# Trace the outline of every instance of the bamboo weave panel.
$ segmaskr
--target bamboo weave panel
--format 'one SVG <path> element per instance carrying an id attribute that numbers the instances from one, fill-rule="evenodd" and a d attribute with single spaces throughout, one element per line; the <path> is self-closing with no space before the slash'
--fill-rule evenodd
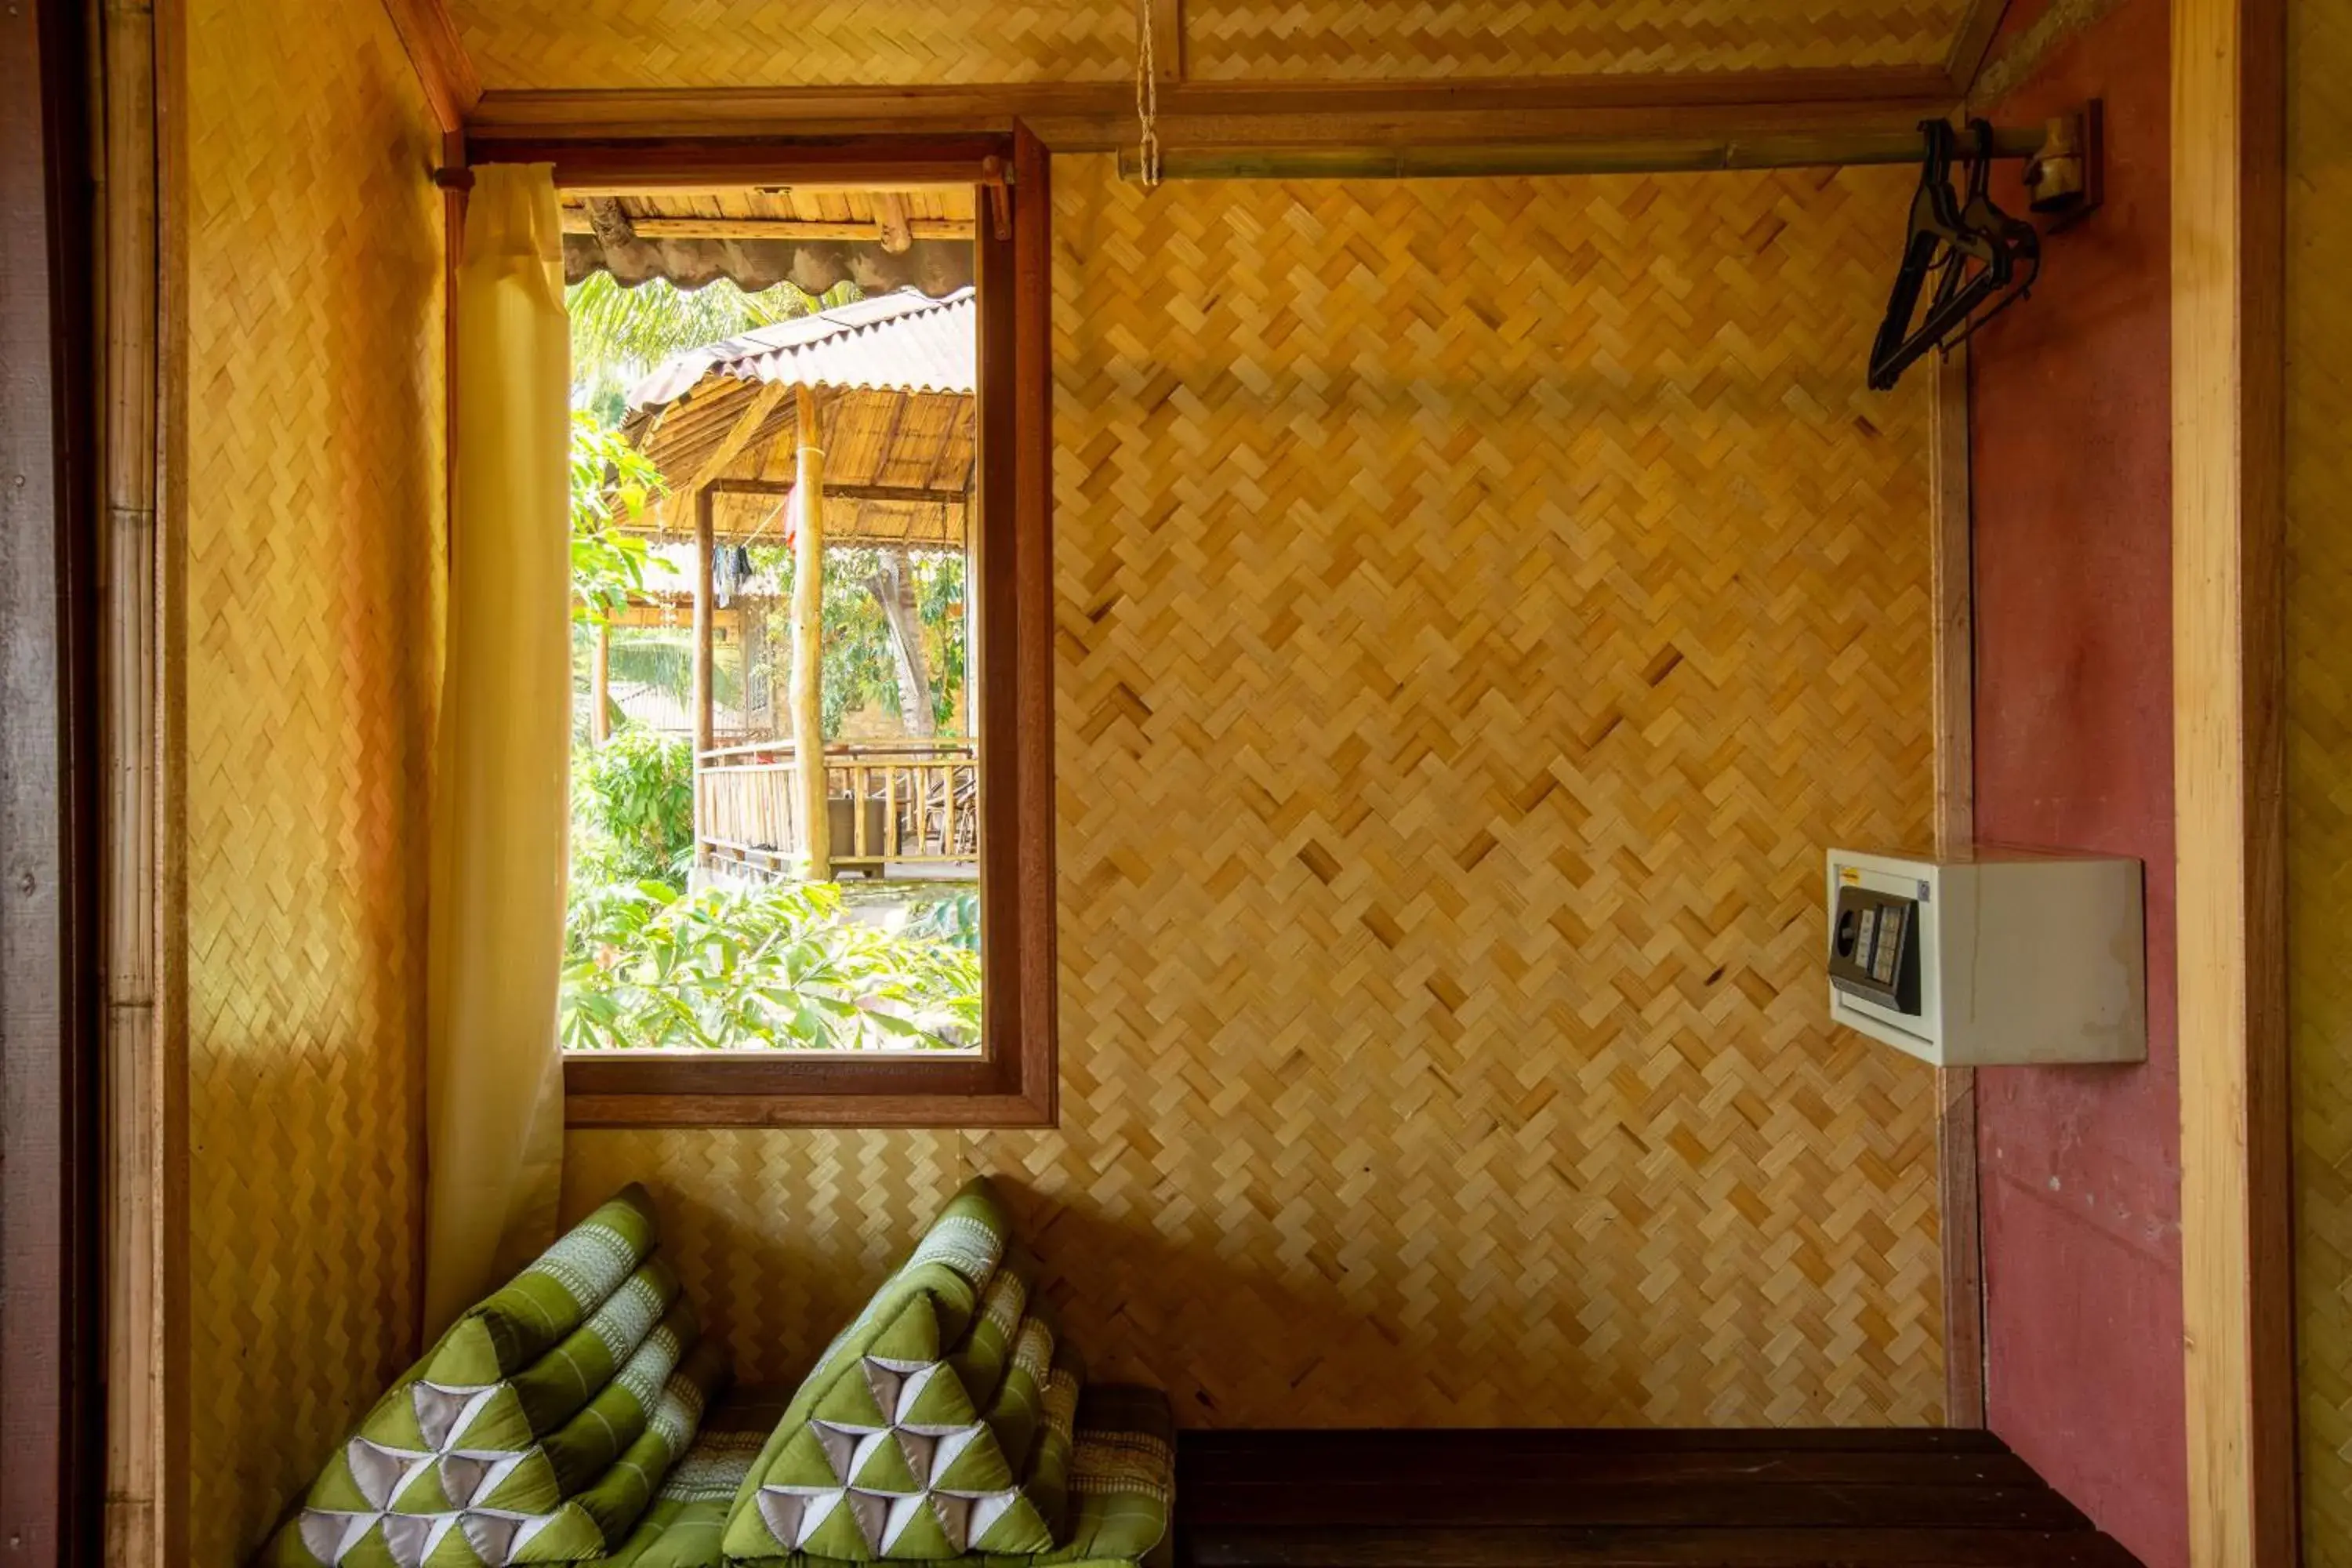
<path id="1" fill-rule="evenodd" d="M 438 143 L 409 63 L 381 7 L 259 0 L 192 0 L 186 19 L 187 428 L 184 659 L 190 1160 L 191 1561 L 209 1565 L 243 1561 L 344 1429 L 415 1350 L 425 858 L 443 507 L 441 198 L 423 179 Z"/>
<path id="2" fill-rule="evenodd" d="M 1112 1374 L 1159 1381 L 1195 1425 L 1924 1423 L 1943 1403 L 1930 1073 L 1826 1023 L 1817 968 L 1822 847 L 1925 842 L 1930 809 L 1926 410 L 1916 379 L 1889 399 L 1862 391 L 1863 365 L 1909 181 L 1900 171 L 1543 182 L 1126 187 L 1093 157 L 1056 163 L 1055 398 L 1062 1130 L 1049 1133 L 577 1132 L 568 1141 L 567 1205 L 577 1212 L 630 1176 L 652 1181 L 685 1236 L 681 1268 L 754 1380 L 791 1375 L 968 1170 L 1010 1177 L 1078 1342 Z"/>
<path id="3" fill-rule="evenodd" d="M 2313 1568 L 2352 1565 L 2352 986 L 2345 933 L 2352 918 L 2352 525 L 2344 499 L 2352 489 L 2352 458 L 2343 437 L 2352 426 L 2352 303 L 2342 289 L 2340 256 L 2352 242 L 2352 170 L 2340 151 L 2352 140 L 2352 15 L 2316 0 L 2291 5 L 2287 283 L 2288 554 L 2287 652 L 2288 931 L 2295 1163 L 2297 1326 L 2305 1561 Z"/>
<path id="4" fill-rule="evenodd" d="M 1749 70 L 1941 65 L 1968 10 L 1966 0 L 1747 0 L 1736 5 L 1695 5 L 1686 0 L 1573 0 L 1568 4 L 1498 7 L 1462 3 L 1431 5 L 1411 0 L 1330 0 L 1307 7 L 1270 5 L 1263 0 L 1186 0 L 1187 69 L 1201 79 L 1393 79 Z"/>
<path id="5" fill-rule="evenodd" d="M 450 10 L 486 86 L 496 89 L 940 84 L 1122 80 L 1133 73 L 1134 7 L 1108 0 L 1051 0 L 999 7 L 911 4 L 905 0 L 824 0 L 793 8 L 750 0 L 450 0 Z M 1188 68 L 1203 79 L 1359 79 L 1940 65 L 1963 19 L 1968 0 L 1744 0 L 1737 5 L 1672 0 L 1587 0 L 1535 7 L 1342 0 L 1279 6 L 1262 0 L 1191 0 L 1185 6 Z"/>
<path id="6" fill-rule="evenodd" d="M 761 0 L 451 0 L 448 7 L 486 87 L 496 89 L 681 88 L 732 86 L 892 85 L 1119 80 L 1132 74 L 1133 16 L 1129 5 L 1095 0 L 1043 0 L 1007 5 L 943 5 L 917 0 L 824 0 L 784 7 Z"/>

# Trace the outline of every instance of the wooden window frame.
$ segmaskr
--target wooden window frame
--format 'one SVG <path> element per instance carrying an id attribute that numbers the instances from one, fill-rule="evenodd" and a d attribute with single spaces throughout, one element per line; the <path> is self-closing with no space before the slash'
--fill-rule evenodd
<path id="1" fill-rule="evenodd" d="M 1017 122 L 1008 133 L 926 138 L 878 135 L 816 139 L 550 141 L 468 137 L 469 162 L 552 163 L 558 187 L 652 191 L 725 185 L 986 184 L 1010 174 L 1010 221 L 1000 230 L 983 201 L 974 239 L 979 318 L 980 610 L 981 898 L 984 937 L 982 1051 L 976 1057 L 921 1053 L 621 1051 L 567 1054 L 563 1067 L 568 1128 L 664 1127 L 1005 1128 L 1055 1125 L 1056 1096 L 1052 649 L 1049 167 L 1045 143 Z"/>

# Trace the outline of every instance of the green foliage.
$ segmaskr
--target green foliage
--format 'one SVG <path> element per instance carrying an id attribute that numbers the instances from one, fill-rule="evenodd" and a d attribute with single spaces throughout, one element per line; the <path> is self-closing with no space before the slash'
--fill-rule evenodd
<path id="1" fill-rule="evenodd" d="M 598 889 L 574 900 L 568 921 L 561 1024 L 563 1044 L 570 1049 L 682 1047 L 823 1049 L 967 1048 L 977 1044 L 982 1026 L 978 954 L 950 945 L 887 933 L 845 919 L 839 889 L 830 883 L 687 896 L 657 881 Z"/>
<path id="2" fill-rule="evenodd" d="M 922 629 L 926 664 L 931 674 L 935 728 L 944 733 L 954 726 L 956 702 L 966 679 L 966 591 L 965 559 L 959 554 L 917 555 L 917 605 Z"/>
<path id="3" fill-rule="evenodd" d="M 627 387 L 677 353 L 861 297 L 856 284 L 845 282 L 821 297 L 810 295 L 788 281 L 752 294 L 722 279 L 697 289 L 680 289 L 661 278 L 627 289 L 600 270 L 565 290 L 572 328 L 575 405 L 593 410 L 604 425 L 616 425 L 624 412 Z"/>
<path id="4" fill-rule="evenodd" d="M 686 740 L 665 737 L 635 725 L 616 731 L 604 745 L 575 748 L 572 771 L 572 877 L 574 886 L 685 879 L 693 860 L 691 752 Z"/>
<path id="5" fill-rule="evenodd" d="M 881 571 L 878 550 L 863 546 L 827 546 L 822 610 L 823 727 L 827 739 L 838 738 L 848 713 L 875 709 L 901 718 L 891 626 L 866 583 Z M 959 552 L 919 550 L 908 552 L 924 646 L 919 652 L 931 684 L 934 728 L 944 733 L 951 728 L 965 677 L 965 561 Z M 795 571 L 792 551 L 782 547 L 753 547 L 754 573 L 773 575 L 779 585 L 770 609 L 768 645 L 781 660 L 789 661 L 791 644 L 790 607 Z M 788 668 L 777 670 L 779 687 L 790 679 Z"/>
<path id="6" fill-rule="evenodd" d="M 914 908 L 903 929 L 908 937 L 945 943 L 977 953 L 981 939 L 981 902 L 977 892 L 959 894 Z"/>
<path id="7" fill-rule="evenodd" d="M 648 549 L 644 538 L 620 531 L 624 521 L 633 521 L 667 485 L 653 462 L 614 430 L 601 427 L 590 415 L 573 414 L 570 445 L 571 561 L 574 621 L 591 624 L 607 621 L 643 585 Z"/>
<path id="8" fill-rule="evenodd" d="M 608 668 L 614 688 L 644 687 L 662 692 L 683 709 L 691 701 L 692 643 L 690 628 L 660 626 L 626 626 L 613 628 Z M 714 701 L 720 710 L 740 708 L 741 652 L 739 647 L 722 645 L 714 648 L 712 673 Z M 593 633 L 583 635 L 575 629 L 573 650 L 574 691 L 586 691 L 593 647 Z"/>

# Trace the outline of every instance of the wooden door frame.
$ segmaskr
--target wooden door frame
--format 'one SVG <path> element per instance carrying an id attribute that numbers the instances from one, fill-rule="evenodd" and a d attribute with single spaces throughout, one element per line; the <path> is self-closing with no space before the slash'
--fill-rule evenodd
<path id="1" fill-rule="evenodd" d="M 2199 1568 L 2287 1568 L 2297 1550 L 2284 812 L 2284 0 L 2173 0 L 2171 68 L 2173 618 L 2182 1259 L 2190 1562 Z"/>
<path id="2" fill-rule="evenodd" d="M 99 1333 L 87 1307 L 99 1281 L 99 1105 L 94 868 L 95 729 L 89 721 L 95 664 L 95 493 L 93 257 L 83 16 L 69 0 L 39 0 L 0 15 L 0 269 L 11 285 L 0 292 L 0 1542 L 9 1563 L 79 1562 L 93 1556 L 99 1535 Z"/>

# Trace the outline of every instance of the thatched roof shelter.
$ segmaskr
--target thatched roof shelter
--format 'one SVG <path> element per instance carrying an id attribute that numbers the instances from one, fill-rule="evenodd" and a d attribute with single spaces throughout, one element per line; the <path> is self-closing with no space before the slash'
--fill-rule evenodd
<path id="1" fill-rule="evenodd" d="M 751 331 L 676 356 L 632 388 L 622 433 L 656 463 L 672 490 L 653 525 L 665 537 L 688 537 L 696 526 L 696 496 L 709 492 L 714 534 L 720 542 L 781 541 L 779 513 L 794 480 L 798 398 L 805 388 L 817 392 L 824 450 L 824 534 L 830 542 L 961 549 L 976 474 L 977 309 L 973 290 L 965 287 L 937 300 L 910 290 L 870 298 Z"/>
<path id="2" fill-rule="evenodd" d="M 662 470 L 670 492 L 651 523 L 659 537 L 694 539 L 693 719 L 699 837 L 711 766 L 725 762 L 713 752 L 714 557 L 719 544 L 792 540 L 794 587 L 791 607 L 793 735 L 808 739 L 793 749 L 788 815 L 802 870 L 814 880 L 830 877 L 832 806 L 822 721 L 822 597 L 827 544 L 861 544 L 958 550 L 966 548 L 976 485 L 977 299 L 969 286 L 937 299 L 911 289 L 860 300 L 675 355 L 632 389 L 621 432 Z M 599 652 L 592 711 L 604 713 L 609 656 Z M 911 596 L 884 606 L 895 627 L 913 614 Z"/>

